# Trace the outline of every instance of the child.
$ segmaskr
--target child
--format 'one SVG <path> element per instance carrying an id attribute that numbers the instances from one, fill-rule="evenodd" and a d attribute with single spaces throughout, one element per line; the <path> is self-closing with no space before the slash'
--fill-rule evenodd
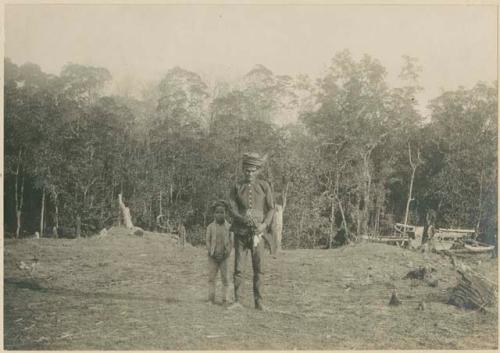
<path id="1" fill-rule="evenodd" d="M 214 221 L 207 227 L 206 238 L 206 243 L 208 252 L 209 292 L 209 302 L 215 303 L 215 282 L 218 271 L 220 270 L 223 284 L 223 305 L 228 303 L 228 261 L 233 245 L 233 234 L 229 230 L 231 225 L 225 220 L 226 204 L 222 201 L 218 201 L 213 205 L 214 213 Z"/>

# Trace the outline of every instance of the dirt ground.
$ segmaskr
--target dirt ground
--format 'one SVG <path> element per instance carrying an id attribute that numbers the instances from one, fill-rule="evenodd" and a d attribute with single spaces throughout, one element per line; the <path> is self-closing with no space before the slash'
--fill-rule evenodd
<path id="1" fill-rule="evenodd" d="M 146 232 L 143 237 L 127 235 L 125 230 L 113 229 L 107 237 L 70 240 L 40 239 L 4 240 L 4 348 L 8 350 L 115 350 L 288 349 L 498 349 L 497 308 L 485 312 L 467 311 L 446 304 L 447 289 L 456 284 L 456 274 L 447 258 L 436 254 L 426 254 L 382 244 L 362 243 L 331 250 L 305 250 L 283 251 L 274 258 L 269 255 L 265 256 L 264 293 L 270 312 L 259 312 L 252 308 L 250 262 L 248 257 L 242 310 L 228 310 L 221 305 L 207 305 L 206 252 L 202 249 L 189 246 L 181 249 L 170 236 Z M 462 259 L 493 281 L 497 282 L 497 261 L 487 256 Z M 435 268 L 434 278 L 438 280 L 438 287 L 432 287 L 419 280 L 402 279 L 408 271 L 426 263 Z M 32 257 L 40 259 L 32 277 L 17 266 L 21 261 L 30 266 Z M 402 302 L 400 306 L 387 306 L 394 288 Z M 425 302 L 425 310 L 416 310 L 420 302 Z M 216 292 L 220 302 L 220 280 Z"/>

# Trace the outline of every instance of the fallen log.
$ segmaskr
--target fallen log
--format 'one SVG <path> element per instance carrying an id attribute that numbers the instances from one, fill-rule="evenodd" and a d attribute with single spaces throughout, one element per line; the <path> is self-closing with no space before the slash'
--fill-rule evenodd
<path id="1" fill-rule="evenodd" d="M 493 251 L 495 247 L 492 245 L 474 245 L 464 244 L 464 248 L 469 252 L 476 253 L 482 253 L 486 252 Z"/>

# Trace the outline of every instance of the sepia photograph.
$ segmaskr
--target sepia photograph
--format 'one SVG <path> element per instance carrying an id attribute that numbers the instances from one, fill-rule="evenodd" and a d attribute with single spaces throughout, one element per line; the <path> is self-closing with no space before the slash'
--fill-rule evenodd
<path id="1" fill-rule="evenodd" d="M 3 293 L 3 350 L 457 350 L 498 349 L 497 171 L 498 167 L 498 5 L 390 4 L 291 4 L 83 3 L 67 2 L 3 3 L 3 11 Z"/>

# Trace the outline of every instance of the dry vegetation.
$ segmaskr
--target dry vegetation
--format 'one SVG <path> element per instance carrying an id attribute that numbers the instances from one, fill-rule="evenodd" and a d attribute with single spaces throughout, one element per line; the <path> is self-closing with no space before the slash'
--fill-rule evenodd
<path id="1" fill-rule="evenodd" d="M 5 240 L 4 295 L 4 348 L 9 349 L 147 349 L 419 349 L 423 348 L 446 349 L 498 348 L 497 310 L 493 308 L 486 312 L 468 311 L 446 304 L 447 289 L 456 285 L 457 275 L 448 259 L 435 254 L 425 254 L 381 244 L 361 243 L 337 249 L 283 251 L 275 259 L 267 255 L 265 266 L 265 297 L 271 312 L 258 312 L 251 308 L 251 279 L 247 277 L 243 311 L 230 311 L 219 305 L 211 306 L 205 302 L 207 292 L 205 250 L 188 246 L 180 249 L 170 236 L 146 232 L 143 237 L 129 236 L 126 231 L 114 228 L 107 236 L 72 240 Z M 492 280 L 497 281 L 497 262 L 486 255 L 462 260 Z M 411 270 L 424 265 L 435 267 L 433 278 L 439 280 L 436 288 L 422 281 L 402 278 Z M 34 256 L 40 260 L 32 276 L 17 266 L 22 261 L 29 265 Z M 403 304 L 395 307 L 387 306 L 394 288 Z M 417 310 L 421 301 L 425 310 Z"/>

